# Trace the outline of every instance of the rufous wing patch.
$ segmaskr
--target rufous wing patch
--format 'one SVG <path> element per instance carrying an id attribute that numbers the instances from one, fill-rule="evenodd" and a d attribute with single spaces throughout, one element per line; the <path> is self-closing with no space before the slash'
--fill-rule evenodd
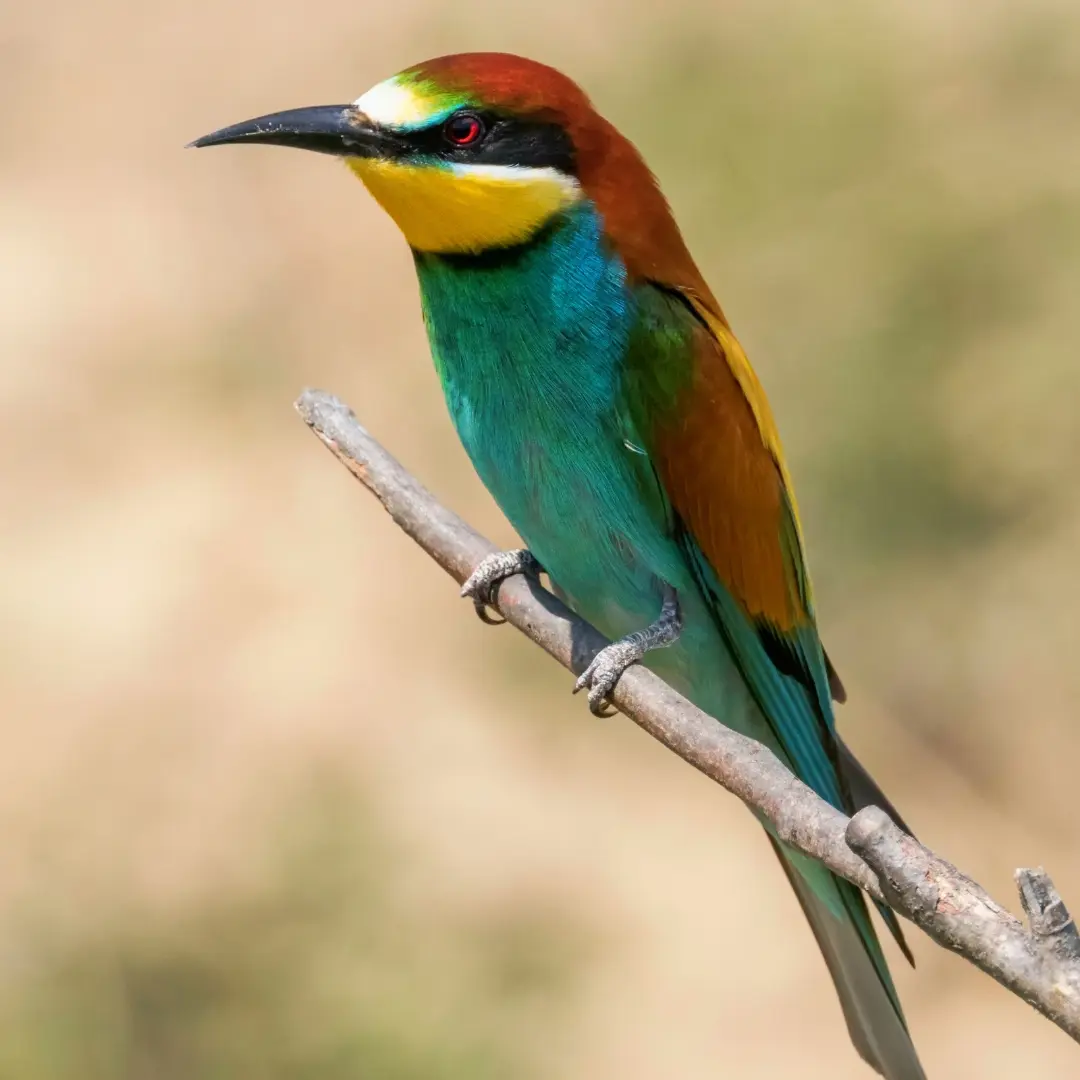
<path id="1" fill-rule="evenodd" d="M 764 436 L 755 411 L 717 339 L 704 326 L 694 334 L 695 359 L 692 377 L 667 417 L 658 424 L 655 434 L 657 469 L 673 506 L 718 576 L 751 618 L 765 620 L 783 632 L 809 618 L 784 539 L 787 495 L 783 472 Z"/>

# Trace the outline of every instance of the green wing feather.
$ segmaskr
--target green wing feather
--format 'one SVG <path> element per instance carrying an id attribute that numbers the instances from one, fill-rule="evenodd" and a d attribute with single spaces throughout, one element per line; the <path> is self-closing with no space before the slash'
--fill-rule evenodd
<path id="1" fill-rule="evenodd" d="M 712 325 L 676 291 L 646 285 L 639 288 L 641 316 L 628 353 L 623 395 L 636 437 L 643 439 L 657 484 L 650 482 L 650 498 L 662 491 L 673 531 L 731 654 L 770 729 L 795 773 L 832 805 L 850 814 L 856 809 L 848 783 L 840 744 L 836 736 L 832 706 L 833 685 L 839 685 L 820 643 L 796 506 L 786 471 L 776 456 L 780 449 L 774 426 L 766 440 L 759 425 L 759 415 L 771 417 L 762 391 L 756 409 L 746 400 L 744 382 L 730 365 Z M 814 866 L 803 867 L 836 917 L 852 917 L 892 997 L 896 995 L 860 891 Z M 882 905 L 879 909 L 905 954 L 910 957 L 894 912 Z M 863 770 L 859 777 L 876 790 Z"/>

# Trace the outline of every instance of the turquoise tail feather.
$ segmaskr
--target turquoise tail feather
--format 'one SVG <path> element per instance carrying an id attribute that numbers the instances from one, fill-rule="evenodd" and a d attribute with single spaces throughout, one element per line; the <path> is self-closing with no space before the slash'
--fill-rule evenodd
<path id="1" fill-rule="evenodd" d="M 835 736 L 824 656 L 815 634 L 801 646 L 804 654 L 816 660 L 812 691 L 777 668 L 759 632 L 716 577 L 692 539 L 684 535 L 682 544 L 717 626 L 768 727 L 768 741 L 799 777 L 831 804 L 849 813 L 871 801 L 891 811 L 891 806 L 848 749 Z M 851 1037 L 861 1056 L 888 1080 L 926 1080 L 908 1032 L 900 1001 L 862 892 L 814 860 L 782 844 L 762 822 L 815 935 L 834 982 Z M 893 910 L 879 904 L 878 909 L 907 957 L 912 959 Z"/>
<path id="2" fill-rule="evenodd" d="M 862 1058 L 887 1080 L 926 1080 L 888 975 L 882 978 L 881 971 L 868 950 L 864 927 L 859 927 L 859 922 L 869 923 L 867 910 L 858 889 L 839 879 L 833 879 L 849 908 L 848 918 L 837 918 L 795 864 L 794 854 L 770 836 L 770 840 L 816 938 L 833 980 L 852 1042 Z"/>

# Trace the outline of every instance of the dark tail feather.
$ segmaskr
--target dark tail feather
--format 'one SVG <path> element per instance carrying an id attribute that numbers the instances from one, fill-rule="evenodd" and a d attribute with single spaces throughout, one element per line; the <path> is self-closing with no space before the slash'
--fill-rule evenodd
<path id="1" fill-rule="evenodd" d="M 852 803 L 852 814 L 866 806 L 876 806 L 881 809 L 909 836 L 915 835 L 874 780 L 838 735 L 834 738 L 837 750 L 837 767 Z M 905 939 L 897 916 L 891 909 L 879 904 L 878 909 L 906 959 L 914 966 L 914 957 Z"/>
<path id="2" fill-rule="evenodd" d="M 840 704 L 846 703 L 847 699 L 847 692 L 829 656 L 823 649 L 822 652 L 826 668 L 826 672 L 831 695 L 834 701 Z"/>
<path id="3" fill-rule="evenodd" d="M 838 754 L 838 768 L 851 796 L 855 811 L 871 805 L 879 807 L 909 836 L 915 836 L 890 801 L 838 734 L 834 736 Z"/>
<path id="4" fill-rule="evenodd" d="M 778 842 L 770 835 L 770 840 L 811 926 L 834 982 L 853 1044 L 862 1058 L 887 1080 L 927 1080 L 891 990 L 884 981 L 854 920 L 837 918 L 815 894 L 808 883 L 790 864 Z M 855 892 L 854 899 L 861 904 L 861 895 Z"/>

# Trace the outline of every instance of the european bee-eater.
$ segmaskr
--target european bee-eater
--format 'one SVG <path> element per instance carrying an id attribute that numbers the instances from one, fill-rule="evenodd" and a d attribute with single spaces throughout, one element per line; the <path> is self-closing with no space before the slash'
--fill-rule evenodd
<path id="1" fill-rule="evenodd" d="M 833 700 L 845 695 L 819 639 L 796 502 L 768 400 L 728 322 L 693 260 L 657 183 L 634 146 L 599 115 L 578 85 L 547 66 L 509 54 L 450 55 L 417 65 L 375 86 L 353 103 L 280 112 L 218 130 L 194 144 L 270 143 L 340 156 L 397 224 L 413 251 L 432 354 L 454 424 L 474 467 L 528 547 L 487 559 L 464 587 L 481 609 L 498 581 L 512 573 L 545 571 L 567 604 L 613 639 L 579 680 L 596 712 L 628 663 L 644 661 L 710 715 L 764 743 L 825 800 L 850 814 L 866 803 L 892 808 L 834 731 Z M 855 887 L 769 836 L 826 958 L 855 1047 L 888 1080 L 924 1079 L 863 895 Z M 909 958 L 894 912 L 882 907 L 884 920 Z"/>

